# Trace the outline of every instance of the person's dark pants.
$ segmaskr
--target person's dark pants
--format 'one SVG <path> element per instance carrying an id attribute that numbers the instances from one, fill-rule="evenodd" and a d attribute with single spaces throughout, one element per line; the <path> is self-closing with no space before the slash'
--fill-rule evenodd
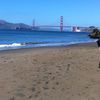
<path id="1" fill-rule="evenodd" d="M 100 39 L 98 39 L 97 44 L 99 48 L 100 46 Z"/>

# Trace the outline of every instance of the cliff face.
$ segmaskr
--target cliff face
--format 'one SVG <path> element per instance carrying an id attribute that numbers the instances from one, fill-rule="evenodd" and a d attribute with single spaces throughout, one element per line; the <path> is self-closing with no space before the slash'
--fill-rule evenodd
<path id="1" fill-rule="evenodd" d="M 31 26 L 21 23 L 15 23 L 17 24 L 6 22 L 8 21 L 0 20 L 0 29 L 31 29 Z"/>
<path id="2" fill-rule="evenodd" d="M 97 38 L 100 38 L 100 30 L 98 29 L 93 29 L 92 33 L 88 35 L 91 37 L 89 38 L 95 38 L 93 39 Z"/>

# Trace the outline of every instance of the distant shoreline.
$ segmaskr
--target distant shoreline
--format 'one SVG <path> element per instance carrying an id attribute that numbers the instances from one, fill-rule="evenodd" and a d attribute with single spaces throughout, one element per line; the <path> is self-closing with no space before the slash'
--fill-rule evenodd
<path id="1" fill-rule="evenodd" d="M 65 30 L 67 31 L 62 31 L 62 32 L 59 30 L 36 30 L 32 29 L 34 30 L 30 29 L 0 29 L 0 31 L 14 31 L 27 32 L 53 32 L 64 33 L 68 32 L 73 33 L 71 32 L 76 33 L 80 33 L 78 32 L 69 31 Z M 90 33 L 88 32 L 84 32 L 83 30 L 83 33 Z"/>

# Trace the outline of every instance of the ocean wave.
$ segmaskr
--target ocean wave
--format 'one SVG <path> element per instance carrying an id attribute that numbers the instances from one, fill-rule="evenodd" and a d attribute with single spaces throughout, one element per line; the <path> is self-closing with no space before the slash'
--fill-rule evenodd
<path id="1" fill-rule="evenodd" d="M 37 47 L 46 47 L 50 46 L 48 47 L 53 46 L 65 46 L 74 44 L 83 43 L 96 42 L 96 40 L 90 40 L 88 41 L 81 41 L 67 42 L 31 42 L 23 43 L 19 43 L 5 44 L 0 44 L 0 50 L 4 50 L 13 49 L 26 48 L 31 48 L 34 47 L 32 48 Z"/>
<path id="2" fill-rule="evenodd" d="M 0 48 L 11 47 L 18 47 L 23 45 L 20 43 L 14 43 L 12 44 L 0 44 Z"/>
<path id="3" fill-rule="evenodd" d="M 22 43 L 22 45 L 29 45 L 40 44 L 45 44 L 50 42 L 25 42 L 27 43 Z"/>

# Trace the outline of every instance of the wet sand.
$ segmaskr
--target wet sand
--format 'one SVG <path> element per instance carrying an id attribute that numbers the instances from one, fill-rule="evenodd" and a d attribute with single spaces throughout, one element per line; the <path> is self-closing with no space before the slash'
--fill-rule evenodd
<path id="1" fill-rule="evenodd" d="M 0 54 L 0 100 L 100 100 L 100 72 L 99 65 L 100 57 L 100 52 L 97 47 L 96 43 L 90 43 L 86 44 L 81 44 L 73 45 L 65 47 L 38 48 L 28 49 L 13 50 L 5 51 L 1 51 Z"/>

